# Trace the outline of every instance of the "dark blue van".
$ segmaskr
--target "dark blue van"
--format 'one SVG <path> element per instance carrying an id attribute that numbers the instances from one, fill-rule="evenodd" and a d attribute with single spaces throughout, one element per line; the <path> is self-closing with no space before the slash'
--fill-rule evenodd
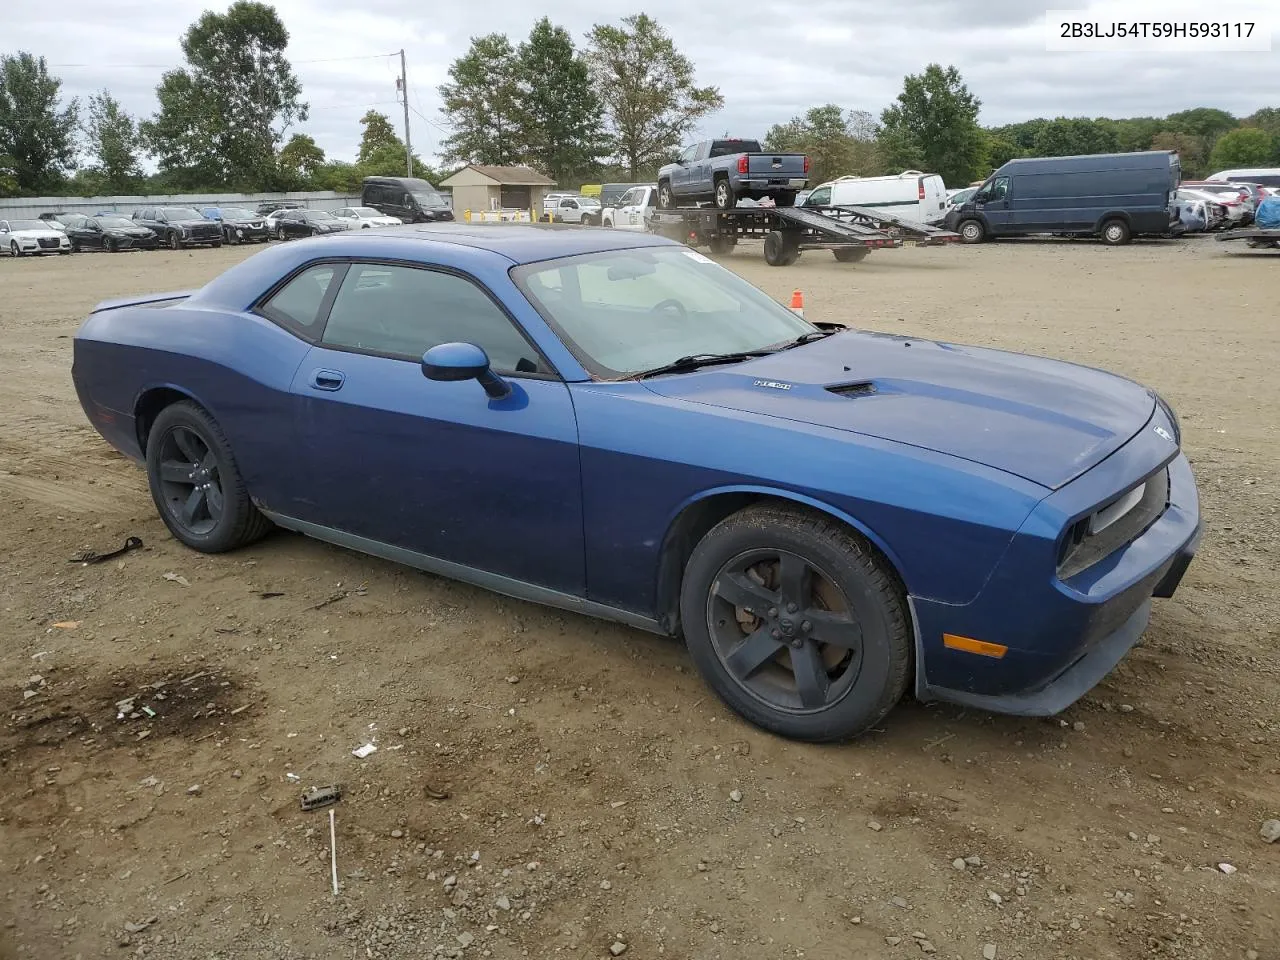
<path id="1" fill-rule="evenodd" d="M 988 238 L 1040 234 L 1100 236 L 1104 243 L 1115 245 L 1127 243 L 1134 235 L 1164 235 L 1170 233 L 1173 216 L 1173 197 L 1182 176 L 1177 155 L 1169 151 L 1142 152 L 1010 160 L 993 173 L 967 202 L 950 210 L 945 218 L 946 229 L 959 233 L 965 242 L 976 243 Z"/>

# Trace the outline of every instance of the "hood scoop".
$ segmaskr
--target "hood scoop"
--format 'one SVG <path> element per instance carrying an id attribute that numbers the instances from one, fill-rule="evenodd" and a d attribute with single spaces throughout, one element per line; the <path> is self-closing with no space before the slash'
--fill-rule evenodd
<path id="1" fill-rule="evenodd" d="M 826 387 L 827 392 L 850 399 L 877 394 L 878 391 L 873 381 L 859 381 L 843 384 L 837 384 Z"/>

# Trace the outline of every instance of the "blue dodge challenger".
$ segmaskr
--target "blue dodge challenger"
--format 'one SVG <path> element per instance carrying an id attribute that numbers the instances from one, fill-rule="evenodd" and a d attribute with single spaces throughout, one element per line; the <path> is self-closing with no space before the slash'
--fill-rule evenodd
<path id="1" fill-rule="evenodd" d="M 785 736 L 815 742 L 853 737 L 877 724 L 904 694 L 1025 716 L 1054 715 L 1078 699 L 1115 666 L 1146 629 L 1152 597 L 1171 597 L 1191 560 L 1200 530 L 1197 493 L 1173 410 L 1155 393 L 1125 378 L 1062 362 L 806 321 L 698 252 L 660 237 L 549 227 L 480 227 L 457 224 L 353 232 L 263 250 L 198 290 L 102 302 L 74 339 L 74 382 L 86 416 L 112 446 L 144 464 L 160 515 L 178 541 L 209 554 L 246 546 L 276 526 L 518 597 L 681 638 L 707 683 L 745 719 Z"/>

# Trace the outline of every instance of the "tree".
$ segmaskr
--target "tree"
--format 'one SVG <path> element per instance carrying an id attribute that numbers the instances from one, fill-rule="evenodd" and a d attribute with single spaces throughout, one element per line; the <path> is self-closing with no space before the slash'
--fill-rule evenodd
<path id="1" fill-rule="evenodd" d="M 0 154 L 0 197 L 13 197 L 18 195 L 18 186 L 16 164 L 12 157 L 5 154 Z"/>
<path id="2" fill-rule="evenodd" d="M 615 152 L 633 180 L 669 159 L 698 119 L 723 106 L 723 97 L 715 86 L 696 86 L 693 63 L 677 50 L 672 40 L 658 22 L 643 13 L 624 18 L 620 26 L 596 24 L 590 32 L 587 60 L 595 87 L 603 103 L 606 120 L 615 141 Z"/>
<path id="3" fill-rule="evenodd" d="M 64 107 L 60 103 L 61 80 L 49 75 L 45 59 L 26 52 L 20 52 L 12 56 L 0 54 L 0 153 L 11 160 L 17 194 L 38 195 L 58 187 L 73 164 L 76 150 L 75 136 L 79 104 L 73 97 Z"/>
<path id="4" fill-rule="evenodd" d="M 273 7 L 255 0 L 237 0 L 223 13 L 205 12 L 188 30 L 180 42 L 188 66 L 165 72 L 156 92 L 161 108 L 152 120 L 142 123 L 142 136 L 162 168 L 187 186 L 259 188 L 278 178 L 277 150 L 289 125 L 307 118 L 308 107 L 301 99 L 301 87 L 284 53 L 290 37 Z"/>
<path id="5" fill-rule="evenodd" d="M 136 122 L 105 88 L 100 94 L 89 95 L 87 107 L 88 118 L 84 130 L 94 168 L 101 178 L 102 189 L 112 194 L 127 194 L 139 189 L 142 173 L 138 154 Z"/>
<path id="6" fill-rule="evenodd" d="M 810 182 L 816 184 L 844 175 L 865 176 L 880 173 L 879 158 L 875 140 L 877 131 L 873 115 L 862 111 L 845 111 L 837 105 L 829 104 L 809 109 L 804 115 L 795 117 L 786 123 L 774 125 L 768 132 L 762 146 L 769 151 L 806 153 L 811 159 Z"/>
<path id="7" fill-rule="evenodd" d="M 330 161 L 319 166 L 312 172 L 311 179 L 313 187 L 318 190 L 327 190 L 339 193 L 359 193 L 363 172 L 357 165 L 340 161 Z"/>
<path id="8" fill-rule="evenodd" d="M 1240 122 L 1245 126 L 1260 128 L 1274 137 L 1280 138 L 1280 109 L 1272 107 L 1260 109 Z"/>
<path id="9" fill-rule="evenodd" d="M 383 113 L 370 109 L 360 120 L 363 130 L 357 159 L 361 163 L 367 163 L 374 154 L 382 148 L 390 146 L 398 146 L 403 156 L 405 150 L 403 141 L 397 136 L 389 118 Z"/>
<path id="10" fill-rule="evenodd" d="M 1153 137 L 1162 129 L 1163 121 L 1157 118 L 1139 117 L 1120 119 L 1099 118 L 1094 122 L 1110 130 L 1115 138 L 1115 149 L 1121 152 L 1143 151 L 1149 149 Z"/>
<path id="11" fill-rule="evenodd" d="M 1217 139 L 1210 157 L 1209 165 L 1214 171 L 1226 168 L 1241 167 L 1268 166 L 1277 159 L 1277 143 L 1275 138 L 1262 129 L 1255 127 L 1243 127 L 1223 134 Z"/>
<path id="12" fill-rule="evenodd" d="M 1211 144 L 1220 135 L 1235 128 L 1238 124 L 1236 118 L 1228 112 L 1214 108 L 1201 107 L 1170 114 L 1161 125 L 1163 129 L 1180 133 L 1189 133 L 1202 138 Z"/>
<path id="13" fill-rule="evenodd" d="M 1183 178 L 1194 179 L 1204 173 L 1204 166 L 1207 160 L 1207 153 L 1203 138 L 1190 134 L 1164 130 L 1157 133 L 1151 140 L 1150 150 L 1168 150 L 1178 153 Z"/>
<path id="14" fill-rule="evenodd" d="M 1036 135 L 1032 147 L 1034 155 L 1043 157 L 1068 156 L 1116 152 L 1118 148 L 1118 140 L 1113 129 L 1087 118 L 1071 118 L 1059 117 L 1044 124 Z"/>
<path id="15" fill-rule="evenodd" d="M 896 103 L 883 111 L 880 143 L 890 168 L 914 168 L 941 175 L 947 184 L 962 185 L 969 183 L 982 170 L 985 142 L 977 120 L 980 100 L 969 92 L 956 68 L 930 64 L 922 75 L 908 75 Z"/>
<path id="16" fill-rule="evenodd" d="M 279 162 L 282 168 L 291 173 L 304 177 L 310 177 L 325 161 L 325 153 L 310 135 L 298 133 L 293 135 L 280 151 Z"/>
<path id="17" fill-rule="evenodd" d="M 569 183 L 586 175 L 610 149 L 601 120 L 601 102 L 594 88 L 586 62 L 577 54 L 571 36 L 563 27 L 553 26 L 548 18 L 544 17 L 534 25 L 527 41 L 521 44 L 516 53 L 520 112 L 527 159 L 558 183 Z"/>
<path id="18" fill-rule="evenodd" d="M 441 156 L 447 162 L 510 165 L 523 163 L 526 145 L 521 112 L 521 94 L 516 53 L 507 37 L 501 33 L 473 38 L 468 53 L 453 62 L 449 70 L 450 82 L 439 87 L 446 121 L 454 132 L 442 143 Z"/>

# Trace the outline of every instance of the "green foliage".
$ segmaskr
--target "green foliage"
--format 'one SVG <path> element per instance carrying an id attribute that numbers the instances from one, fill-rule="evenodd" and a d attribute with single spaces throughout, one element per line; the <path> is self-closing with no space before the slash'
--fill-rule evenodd
<path id="1" fill-rule="evenodd" d="M 1117 152 L 1118 148 L 1118 139 L 1113 129 L 1087 118 L 1070 118 L 1060 117 L 1043 124 L 1037 133 L 1032 145 L 1033 155 L 1047 157 Z"/>
<path id="2" fill-rule="evenodd" d="M 1109 129 L 1115 137 L 1115 150 L 1119 152 L 1145 151 L 1149 149 L 1153 139 L 1163 128 L 1164 121 L 1158 118 L 1141 117 L 1122 119 L 1098 118 L 1095 123 Z"/>
<path id="3" fill-rule="evenodd" d="M 969 92 L 956 68 L 930 64 L 922 75 L 908 75 L 896 103 L 883 111 L 880 144 L 886 163 L 891 170 L 910 168 L 940 174 L 948 185 L 965 185 L 982 172 L 986 143 L 977 121 L 981 101 Z"/>
<path id="4" fill-rule="evenodd" d="M 0 154 L 0 197 L 13 197 L 18 195 L 19 188 L 17 177 L 16 164 L 12 157 L 6 154 Z"/>
<path id="5" fill-rule="evenodd" d="M 1211 142 L 1224 133 L 1238 126 L 1238 120 L 1228 112 L 1214 108 L 1199 107 L 1168 115 L 1161 125 L 1163 129 L 1174 132 L 1192 134 Z"/>
<path id="6" fill-rule="evenodd" d="M 1205 168 L 1208 158 L 1208 152 L 1203 138 L 1192 134 L 1161 130 L 1152 139 L 1149 149 L 1174 151 L 1178 154 L 1183 179 L 1196 179 L 1208 172 Z"/>
<path id="7" fill-rule="evenodd" d="M 63 107 L 60 102 L 61 80 L 49 75 L 45 58 L 19 51 L 16 55 L 0 55 L 0 153 L 11 160 L 11 177 L 16 183 L 15 194 L 35 195 L 56 190 L 73 164 L 76 150 L 75 136 L 79 104 L 74 98 Z"/>
<path id="8" fill-rule="evenodd" d="M 390 120 L 386 115 L 378 111 L 369 109 L 360 121 L 363 129 L 358 155 L 358 163 L 368 163 L 376 151 L 388 146 L 397 146 L 403 155 L 405 149 L 403 141 L 398 137 Z"/>
<path id="9" fill-rule="evenodd" d="M 693 63 L 678 51 L 668 34 L 654 19 L 643 13 L 624 18 L 620 26 L 596 24 L 588 34 L 589 47 L 587 59 L 593 81 L 603 104 L 607 125 L 614 139 L 614 155 L 625 166 L 632 180 L 670 158 L 699 118 L 723 106 L 723 98 L 716 86 L 697 87 Z"/>
<path id="10" fill-rule="evenodd" d="M 404 141 L 396 135 L 394 128 L 386 115 L 374 110 L 369 110 L 360 121 L 364 129 L 358 153 L 356 186 L 358 190 L 359 178 L 366 176 L 405 176 L 407 172 L 406 151 Z M 435 182 L 435 173 L 414 153 L 413 158 L 414 175 Z"/>
<path id="11" fill-rule="evenodd" d="M 1272 136 L 1280 139 L 1280 109 L 1272 107 L 1260 109 L 1242 121 L 1243 126 L 1260 128 Z"/>
<path id="12" fill-rule="evenodd" d="M 1280 153 L 1277 149 L 1277 139 L 1259 127 L 1244 127 L 1221 134 L 1213 148 L 1208 165 L 1215 171 L 1228 168 L 1270 166 L 1280 159 Z"/>
<path id="13" fill-rule="evenodd" d="M 473 38 L 468 53 L 453 62 L 449 70 L 450 82 L 439 87 L 444 112 L 453 132 L 442 144 L 441 155 L 446 163 L 473 163 L 491 165 L 514 165 L 523 162 L 526 148 L 521 110 L 520 71 L 515 49 L 503 33 Z"/>
<path id="14" fill-rule="evenodd" d="M 92 95 L 88 99 L 87 119 L 84 130 L 90 155 L 104 194 L 117 195 L 133 194 L 140 186 L 142 175 L 138 146 L 137 124 L 105 88 L 101 93 Z"/>
<path id="15" fill-rule="evenodd" d="M 341 193 L 354 194 L 360 192 L 361 180 L 364 174 L 356 164 L 339 161 L 330 161 L 317 167 L 311 174 L 311 187 L 316 190 L 327 190 Z"/>
<path id="16" fill-rule="evenodd" d="M 307 105 L 301 101 L 301 87 L 284 53 L 289 36 L 273 7 L 253 0 L 238 0 L 223 13 L 205 12 L 188 30 L 180 42 L 188 65 L 165 73 L 156 92 L 161 110 L 142 126 L 142 136 L 162 168 L 184 187 L 259 188 L 278 182 L 277 150 L 288 126 L 307 117 Z"/>
<path id="17" fill-rule="evenodd" d="M 325 154 L 310 135 L 298 133 L 293 135 L 280 151 L 279 160 L 281 167 L 290 172 L 305 176 L 309 176 L 325 162 Z"/>
<path id="18" fill-rule="evenodd" d="M 601 121 L 601 102 L 594 89 L 586 62 L 577 54 L 571 36 L 563 27 L 553 26 L 548 18 L 544 17 L 534 25 L 528 38 L 516 51 L 519 92 L 519 110 L 525 159 L 560 184 L 566 184 L 589 174 L 609 151 L 609 143 Z"/>
<path id="19" fill-rule="evenodd" d="M 1014 137 L 997 130 L 983 130 L 983 147 L 984 163 L 975 176 L 975 179 L 982 179 L 1011 159 L 1031 155 L 1030 148 L 1022 148 Z"/>
<path id="20" fill-rule="evenodd" d="M 786 123 L 774 125 L 768 132 L 763 143 L 765 149 L 771 151 L 806 153 L 811 159 L 810 183 L 815 185 L 840 176 L 871 176 L 882 172 L 876 140 L 877 128 L 872 114 L 861 111 L 845 111 L 836 104 L 810 108 L 804 115 L 794 117 Z"/>

